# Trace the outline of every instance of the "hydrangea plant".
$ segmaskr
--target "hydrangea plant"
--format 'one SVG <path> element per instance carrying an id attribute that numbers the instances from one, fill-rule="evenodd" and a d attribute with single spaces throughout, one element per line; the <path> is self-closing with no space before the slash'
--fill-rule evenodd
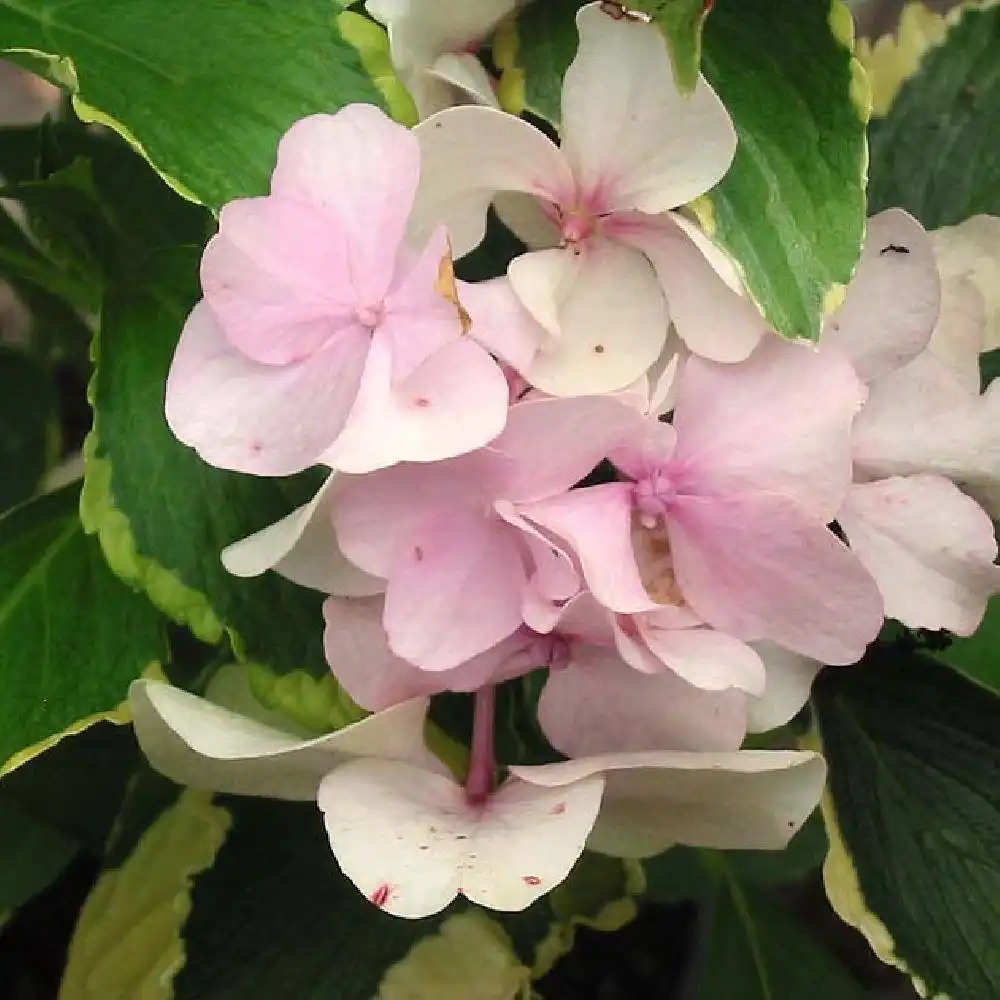
<path id="1" fill-rule="evenodd" d="M 362 2 L 27 0 L 0 5 L 0 49 L 33 95 L 29 120 L 0 127 L 0 276 L 5 282 L 0 502 L 0 981 L 11 1000 L 500 1000 L 647 995 L 717 1000 L 879 997 L 879 961 L 922 997 L 997 1000 L 1000 950 L 994 939 L 1000 873 L 1000 398 L 992 383 L 1000 368 L 1000 13 L 989 3 L 962 4 L 946 17 L 908 6 L 896 37 L 855 42 L 851 14 L 839 1 L 369 0 Z"/>

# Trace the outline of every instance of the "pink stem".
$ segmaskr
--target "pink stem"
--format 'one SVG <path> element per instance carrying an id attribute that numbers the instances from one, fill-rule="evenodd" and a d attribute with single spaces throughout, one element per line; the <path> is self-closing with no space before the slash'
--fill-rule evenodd
<path id="1" fill-rule="evenodd" d="M 495 762 L 494 741 L 495 691 L 494 685 L 488 685 L 478 690 L 475 697 L 474 718 L 470 759 L 466 785 L 466 796 L 472 804 L 481 804 L 487 800 L 493 789 Z"/>

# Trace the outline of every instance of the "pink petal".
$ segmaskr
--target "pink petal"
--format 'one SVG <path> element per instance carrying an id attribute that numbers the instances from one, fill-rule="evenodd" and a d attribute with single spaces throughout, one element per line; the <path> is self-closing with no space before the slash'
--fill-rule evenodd
<path id="1" fill-rule="evenodd" d="M 490 909 L 515 911 L 523 909 L 564 880 L 580 855 L 599 808 L 604 780 L 594 775 L 565 788 L 549 789 L 510 779 L 482 806 L 469 803 L 462 788 L 449 778 L 404 765 L 378 761 L 356 762 L 338 768 L 324 780 L 317 798 L 325 819 L 331 846 L 342 870 L 364 895 L 391 914 L 415 919 L 441 911 L 459 893 Z"/>
<path id="2" fill-rule="evenodd" d="M 359 305 L 374 305 L 382 301 L 394 276 L 397 249 L 401 245 L 421 171 L 420 150 L 413 134 L 370 104 L 351 104 L 334 115 L 313 115 L 295 123 L 279 144 L 278 161 L 272 179 L 272 193 L 321 208 L 343 229 L 352 281 Z"/>
<path id="3" fill-rule="evenodd" d="M 510 774 L 547 788 L 565 787 L 592 775 L 603 774 L 607 785 L 600 815 L 588 843 L 589 848 L 615 856 L 648 858 L 677 843 L 723 850 L 736 849 L 781 850 L 817 806 L 825 782 L 826 766 L 817 754 L 786 751 L 741 751 L 737 752 L 674 752 L 609 754 L 535 767 L 511 767 Z"/>
<path id="4" fill-rule="evenodd" d="M 789 498 L 778 494 L 745 494 L 726 497 L 679 497 L 670 513 L 668 527 L 676 577 L 686 600 L 707 623 L 742 640 L 768 639 L 830 665 L 852 663 L 859 660 L 883 623 L 882 602 L 876 585 L 853 554 L 826 527 Z"/>
<path id="5" fill-rule="evenodd" d="M 630 484 L 603 485 L 573 490 L 563 495 L 521 506 L 520 513 L 530 521 L 560 538 L 573 550 L 580 562 L 587 583 L 595 598 L 604 606 L 618 612 L 642 611 L 655 607 L 641 580 L 631 542 L 632 503 Z"/>
<path id="6" fill-rule="evenodd" d="M 591 754 L 625 751 L 685 750 L 736 750 L 745 734 L 745 697 L 737 692 L 707 692 L 686 683 L 666 669 L 657 674 L 642 674 L 625 664 L 614 651 L 574 643 L 569 667 L 551 671 L 538 706 L 539 724 L 554 747 L 569 756 L 579 757 Z"/>
<path id="7" fill-rule="evenodd" d="M 564 396 L 612 392 L 628 385 L 644 373 L 659 357 L 667 336 L 668 316 L 662 290 L 649 262 L 640 252 L 595 235 L 582 248 L 536 251 L 515 259 L 507 270 L 515 292 L 535 318 L 554 335 L 543 345 L 525 375 L 533 385 L 551 395 Z"/>
<path id="8" fill-rule="evenodd" d="M 478 455 L 428 466 L 418 465 L 399 465 L 346 481 L 334 504 L 333 521 L 339 543 L 346 557 L 356 565 L 374 576 L 387 577 L 397 552 L 409 545 L 422 524 L 436 516 L 479 509 L 488 505 L 490 495 L 481 493 L 482 471 Z"/>
<path id="9" fill-rule="evenodd" d="M 949 481 L 936 475 L 921 475 L 854 485 L 837 517 L 856 555 L 877 583 L 885 602 L 886 615 L 912 628 L 946 629 L 961 635 L 971 635 L 981 623 L 989 597 L 1000 591 L 1000 567 L 995 566 L 997 548 L 992 521 L 982 508 Z"/>
<path id="10" fill-rule="evenodd" d="M 563 149 L 581 190 L 605 192 L 609 209 L 657 213 L 685 204 L 712 188 L 727 172 L 736 149 L 736 133 L 720 99 L 700 75 L 692 94 L 682 95 L 677 88 L 664 37 L 655 25 L 607 14 L 599 4 L 587 4 L 576 15 L 581 44 L 564 80 L 562 100 Z"/>
<path id="11" fill-rule="evenodd" d="M 395 557 L 389 571 L 384 622 L 390 646 L 396 654 L 426 670 L 449 670 L 495 645 L 522 625 L 521 600 L 528 580 L 517 532 L 500 520 L 489 520 L 480 512 L 459 509 L 419 525 Z"/>
<path id="12" fill-rule="evenodd" d="M 673 422 L 679 441 L 674 461 L 680 469 L 681 491 L 719 494 L 745 490 L 782 492 L 799 501 L 821 521 L 831 521 L 851 481 L 851 426 L 864 398 L 864 389 L 847 362 L 838 353 L 768 337 L 745 363 L 731 367 L 691 357 L 684 369 Z"/>
<path id="13" fill-rule="evenodd" d="M 524 400 L 511 407 L 504 432 L 488 449 L 494 458 L 497 495 L 519 503 L 543 499 L 563 492 L 590 473 L 621 441 L 629 438 L 645 425 L 645 420 L 634 409 L 615 397 L 591 395 L 568 398 L 537 398 Z"/>
<path id="14" fill-rule="evenodd" d="M 503 277 L 476 283 L 458 282 L 459 296 L 473 323 L 469 334 L 482 346 L 521 373 L 529 368 L 546 334 L 534 318 L 525 308 L 515 294 L 508 278 Z"/>
<path id="15" fill-rule="evenodd" d="M 413 130 L 422 150 L 421 179 L 410 227 L 411 240 L 418 243 L 439 225 L 447 226 L 456 260 L 483 241 L 486 213 L 493 196 L 499 191 L 521 191 L 558 203 L 564 193 L 573 190 L 573 179 L 560 151 L 540 130 L 520 119 L 495 109 L 475 106 L 449 108 L 428 118 Z"/>
<path id="16" fill-rule="evenodd" d="M 652 654 L 668 669 L 694 687 L 708 691 L 718 691 L 734 688 L 752 695 L 761 695 L 765 687 L 765 670 L 760 658 L 748 645 L 726 634 L 707 627 L 685 628 L 659 628 L 640 617 L 638 623 L 640 634 Z"/>
<path id="17" fill-rule="evenodd" d="M 971 280 L 963 276 L 943 280 L 941 290 L 941 307 L 938 322 L 926 349 L 945 364 L 969 395 L 978 395 L 981 389 L 979 357 L 983 349 L 984 332 L 986 327 L 986 306 L 983 296 Z"/>
<path id="18" fill-rule="evenodd" d="M 932 246 L 922 225 L 901 209 L 889 209 L 868 220 L 868 233 L 856 274 L 849 286 L 843 306 L 826 322 L 821 341 L 847 353 L 861 379 L 870 381 L 900 367 L 925 348 L 937 321 L 940 303 L 940 282 Z"/>
<path id="19" fill-rule="evenodd" d="M 344 472 L 365 473 L 401 462 L 434 462 L 471 452 L 497 437 L 503 430 L 507 415 L 508 385 L 500 368 L 482 348 L 467 338 L 456 340 L 431 355 L 404 379 L 392 384 L 394 358 L 381 330 L 375 335 L 354 409 L 335 445 L 323 457 L 323 463 Z"/>
<path id="20" fill-rule="evenodd" d="M 687 347 L 697 355 L 722 363 L 732 363 L 744 360 L 768 331 L 768 324 L 752 301 L 730 287 L 715 269 L 696 239 L 711 245 L 694 227 L 680 216 L 670 215 L 655 217 L 631 214 L 615 218 L 615 236 L 623 242 L 641 251 L 650 260 L 665 294 L 672 322 Z"/>
<path id="21" fill-rule="evenodd" d="M 208 243 L 201 264 L 201 279 L 205 297 L 230 343 L 252 360 L 279 366 L 307 358 L 333 339 L 362 330 L 356 318 L 356 301 L 343 233 L 333 220 L 294 200 L 272 197 L 232 201 L 221 210 L 219 232 Z"/>
<path id="22" fill-rule="evenodd" d="M 249 360 L 226 341 L 210 308 L 203 302 L 197 305 L 187 320 L 171 366 L 166 389 L 166 418 L 174 434 L 184 443 L 194 447 L 207 464 L 257 475 L 280 476 L 295 473 L 317 463 L 326 449 L 336 440 L 354 403 L 370 341 L 366 334 L 339 337 L 306 361 L 280 366 L 262 365 Z"/>
<path id="23" fill-rule="evenodd" d="M 347 560 L 339 549 L 332 523 L 332 509 L 338 479 L 331 475 L 309 503 L 298 508 L 286 517 L 243 539 L 228 546 L 221 554 L 221 560 L 228 572 L 239 577 L 256 577 L 272 569 L 293 582 L 305 587 L 342 596 L 366 596 L 383 593 L 385 582 L 365 573 Z"/>

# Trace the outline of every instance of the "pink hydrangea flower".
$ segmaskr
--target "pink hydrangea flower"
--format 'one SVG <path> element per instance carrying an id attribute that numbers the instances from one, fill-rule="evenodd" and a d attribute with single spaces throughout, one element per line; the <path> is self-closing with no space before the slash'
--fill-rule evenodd
<path id="1" fill-rule="evenodd" d="M 527 334 L 535 342 L 521 369 L 530 383 L 554 395 L 615 391 L 637 378 L 660 356 L 670 320 L 693 351 L 721 361 L 746 358 L 766 328 L 754 304 L 730 289 L 702 251 L 707 240 L 677 214 L 663 214 L 704 194 L 724 176 L 735 153 L 736 135 L 726 110 L 703 77 L 690 95 L 679 93 L 664 39 L 655 25 L 607 15 L 599 3 L 590 3 L 577 13 L 580 47 L 566 75 L 562 95 L 562 144 L 558 147 L 531 124 L 493 109 L 469 106 L 445 110 L 417 126 L 425 167 L 412 224 L 419 233 L 446 222 L 456 255 L 463 256 L 483 239 L 487 207 L 499 192 L 519 192 L 520 199 L 501 201 L 504 215 L 536 250 L 514 259 L 508 271 L 510 287 L 532 321 Z"/>
<path id="2" fill-rule="evenodd" d="M 406 244 L 404 235 L 420 173 L 420 150 L 413 134 L 370 105 L 350 105 L 334 115 L 316 115 L 296 123 L 281 141 L 269 196 L 232 201 L 221 212 L 218 234 L 208 243 L 200 270 L 204 295 L 185 325 L 167 381 L 166 419 L 179 439 L 196 448 L 208 464 L 260 475 L 286 475 L 318 463 L 358 473 L 402 461 L 433 461 L 470 451 L 496 436 L 504 428 L 507 383 L 492 357 L 467 335 L 450 276 L 449 250 L 443 230 L 435 231 L 421 249 Z"/>

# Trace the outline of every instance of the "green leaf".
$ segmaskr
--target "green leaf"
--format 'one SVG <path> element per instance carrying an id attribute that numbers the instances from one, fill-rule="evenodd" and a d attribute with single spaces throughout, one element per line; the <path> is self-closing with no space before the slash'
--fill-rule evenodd
<path id="1" fill-rule="evenodd" d="M 897 205 L 912 213 L 929 229 L 956 224 L 977 213 L 1000 214 L 1000 78 L 995 71 L 1000 58 L 1000 8 L 967 11 L 942 44 L 926 54 L 916 75 L 904 84 L 886 119 L 873 121 L 870 132 L 871 155 L 869 197 L 872 212 Z"/>
<path id="2" fill-rule="evenodd" d="M 1000 694 L 1000 599 L 993 598 L 988 605 L 986 615 L 974 635 L 967 638 L 955 637 L 947 648 L 935 654 L 937 658 L 957 669 L 970 678 Z"/>
<path id="3" fill-rule="evenodd" d="M 0 793 L 0 912 L 14 910 L 51 884 L 73 859 L 79 847 L 78 843 L 55 829 L 30 817 Z"/>
<path id="4" fill-rule="evenodd" d="M 1000 898 L 1000 786 L 1000 698 L 929 657 L 896 649 L 878 651 L 856 668 L 823 671 L 813 692 L 822 745 L 829 765 L 831 843 L 842 843 L 857 878 L 852 906 L 844 902 L 852 888 L 826 871 L 827 890 L 837 910 L 867 934 L 882 958 L 909 970 L 926 996 L 942 992 L 962 1000 L 992 1000 L 1000 994 L 1000 956 L 995 937 L 996 900 Z"/>
<path id="5" fill-rule="evenodd" d="M 38 362 L 22 353 L 0 346 L 0 476 L 0 511 L 5 510 L 29 498 L 34 492 L 45 470 L 50 432 L 54 414 L 54 393 L 49 375 Z"/>
<path id="6" fill-rule="evenodd" d="M 862 1000 L 867 995 L 833 956 L 792 918 L 758 891 L 741 884 L 724 865 L 715 876 L 715 892 L 711 909 L 711 927 L 701 960 L 696 989 L 691 993 L 695 1000 L 798 1000 L 806 996 L 819 1000 Z"/>
<path id="7" fill-rule="evenodd" d="M 71 91 L 79 117 L 111 126 L 145 154 L 170 185 L 187 196 L 215 208 L 235 197 L 265 193 L 278 139 L 294 121 L 312 113 L 331 112 L 354 100 L 379 104 L 379 93 L 362 69 L 358 53 L 339 36 L 328 0 L 244 0 L 240 3 L 174 0 L 166 12 L 160 0 L 1 0 L 0 5 L 0 38 L 8 56 Z"/>
<path id="8" fill-rule="evenodd" d="M 87 531 L 98 531 L 105 555 L 115 572 L 147 593 L 155 604 L 206 642 L 219 642 L 226 628 L 232 630 L 241 653 L 282 673 L 302 668 L 324 677 L 328 672 L 322 649 L 322 595 L 296 586 L 271 573 L 253 581 L 230 577 L 220 563 L 220 551 L 228 544 L 284 516 L 312 495 L 319 483 L 319 476 L 273 479 L 245 476 L 207 467 L 194 451 L 176 441 L 166 424 L 163 409 L 164 383 L 183 322 L 198 296 L 198 252 L 193 248 L 157 253 L 126 282 L 111 289 L 105 300 L 95 348 L 97 367 L 90 391 L 96 421 L 86 449 L 88 461 L 82 511 Z"/>
<path id="9" fill-rule="evenodd" d="M 129 682 L 167 654 L 161 618 L 144 598 L 133 593 L 110 573 L 95 542 L 84 535 L 78 514 L 79 486 L 71 486 L 16 509 L 0 519 L 0 761 L 6 761 L 0 773 L 8 772 L 26 757 L 25 748 L 54 739 L 70 727 L 75 730 L 114 708 L 124 698 Z"/>
<path id="10" fill-rule="evenodd" d="M 837 304 L 857 262 L 864 229 L 867 91 L 851 53 L 851 15 L 840 4 L 804 3 L 799 0 L 771 0 L 767 3 L 721 3 L 707 20 L 703 42 L 703 70 L 731 114 L 740 139 L 733 167 L 698 212 L 714 240 L 730 252 L 741 265 L 746 285 L 775 329 L 785 337 L 818 339 L 825 310 Z"/>

